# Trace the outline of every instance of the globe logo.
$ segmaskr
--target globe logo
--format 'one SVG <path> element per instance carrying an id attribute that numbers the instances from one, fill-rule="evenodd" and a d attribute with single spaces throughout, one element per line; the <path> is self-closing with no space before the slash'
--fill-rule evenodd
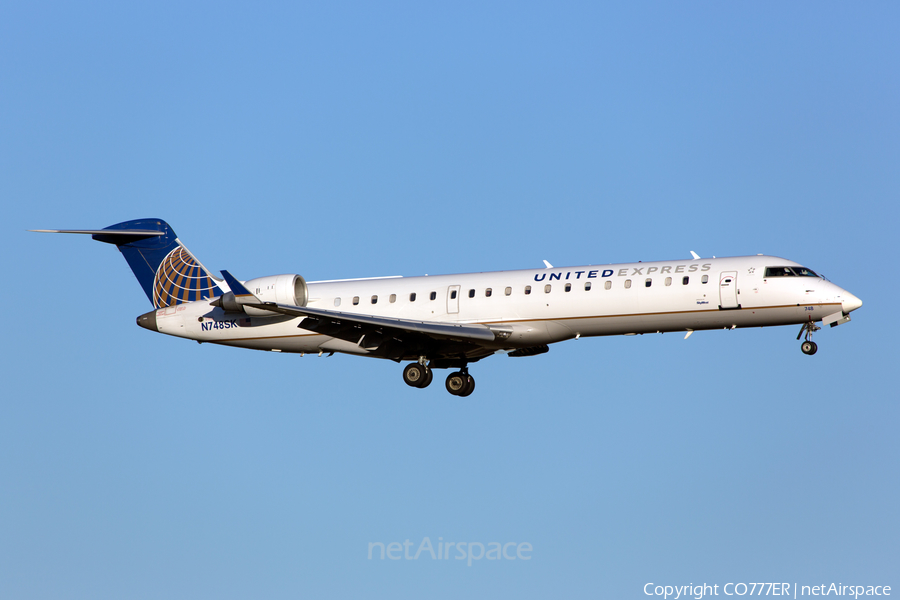
<path id="1" fill-rule="evenodd" d="M 159 266 L 156 273 L 153 290 L 153 302 L 158 309 L 214 296 L 215 283 L 203 268 L 180 244 L 173 251 L 169 253 Z"/>

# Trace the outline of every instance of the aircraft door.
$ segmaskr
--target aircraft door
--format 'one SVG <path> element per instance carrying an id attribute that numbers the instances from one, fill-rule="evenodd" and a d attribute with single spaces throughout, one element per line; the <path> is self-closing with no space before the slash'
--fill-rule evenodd
<path id="1" fill-rule="evenodd" d="M 455 285 L 450 287 L 449 285 L 447 299 L 447 310 L 448 314 L 459 314 L 459 295 L 460 285 Z"/>
<path id="2" fill-rule="evenodd" d="M 720 309 L 734 309 L 740 307 L 737 296 L 737 286 L 736 282 L 737 276 L 737 271 L 720 272 L 719 294 L 720 296 Z"/>

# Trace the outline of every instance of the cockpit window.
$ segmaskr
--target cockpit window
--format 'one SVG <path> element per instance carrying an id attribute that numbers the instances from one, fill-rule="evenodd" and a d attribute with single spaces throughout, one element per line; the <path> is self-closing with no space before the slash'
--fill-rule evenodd
<path id="1" fill-rule="evenodd" d="M 803 267 L 786 267 L 767 267 L 765 273 L 765 277 L 805 276 L 812 277 L 818 277 L 820 276 L 810 269 Z"/>

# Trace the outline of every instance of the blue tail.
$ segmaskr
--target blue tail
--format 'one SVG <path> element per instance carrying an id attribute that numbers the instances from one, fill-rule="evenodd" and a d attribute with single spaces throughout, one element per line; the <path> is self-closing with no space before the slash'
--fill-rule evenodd
<path id="1" fill-rule="evenodd" d="M 116 245 L 125 258 L 154 307 L 161 308 L 218 296 L 223 293 L 216 281 L 203 266 L 181 243 L 168 223 L 160 219 L 139 219 L 119 223 L 100 230 L 90 232 L 95 240 Z"/>

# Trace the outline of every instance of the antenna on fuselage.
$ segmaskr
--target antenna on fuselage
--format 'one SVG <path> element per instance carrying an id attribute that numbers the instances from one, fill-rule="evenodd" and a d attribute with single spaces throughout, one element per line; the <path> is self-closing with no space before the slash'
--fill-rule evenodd
<path id="1" fill-rule="evenodd" d="M 692 251 L 690 251 L 691 254 L 693 258 L 693 260 L 697 260 L 701 258 L 696 252 Z"/>
<path id="2" fill-rule="evenodd" d="M 554 267 L 546 260 L 543 260 L 545 267 L 546 268 L 550 269 Z"/>

